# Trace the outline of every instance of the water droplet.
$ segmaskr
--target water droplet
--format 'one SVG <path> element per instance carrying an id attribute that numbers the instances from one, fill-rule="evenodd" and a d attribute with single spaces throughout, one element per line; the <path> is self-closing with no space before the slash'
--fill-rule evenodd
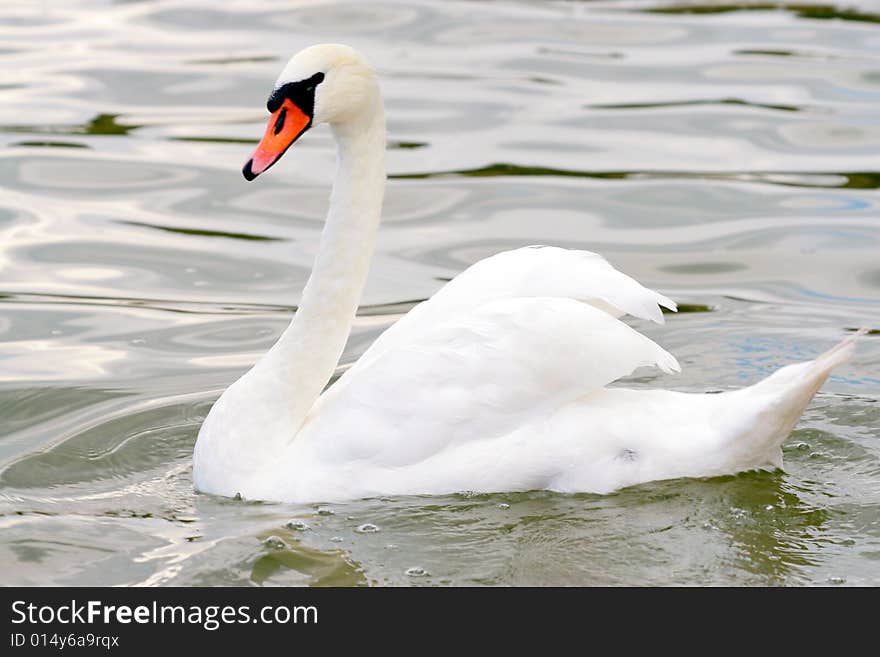
<path id="1" fill-rule="evenodd" d="M 832 584 L 842 584 L 846 582 L 846 578 L 845 577 L 837 576 L 829 576 L 827 579 L 828 582 Z"/>
<path id="2" fill-rule="evenodd" d="M 326 508 L 319 508 L 317 512 L 319 516 L 328 516 L 335 515 L 335 513 L 332 509 Z"/>
<path id="3" fill-rule="evenodd" d="M 500 509 L 508 509 L 510 508 L 510 504 L 504 503 L 500 503 L 496 505 Z"/>
<path id="4" fill-rule="evenodd" d="M 344 539 L 342 537 L 338 536 L 334 536 L 329 539 L 332 542 L 342 542 Z"/>
<path id="5" fill-rule="evenodd" d="M 270 536 L 263 541 L 263 545 L 268 548 L 277 550 L 286 548 L 285 542 L 279 537 L 274 535 Z"/>
<path id="6" fill-rule="evenodd" d="M 375 533 L 380 531 L 379 527 L 371 523 L 364 523 L 356 528 L 355 531 L 359 533 Z"/>
<path id="7" fill-rule="evenodd" d="M 411 577 L 423 577 L 429 575 L 429 574 L 424 568 L 417 566 L 406 569 L 405 574 Z"/>
<path id="8" fill-rule="evenodd" d="M 305 531 L 310 529 L 309 525 L 305 522 L 298 519 L 294 519 L 285 524 L 287 528 L 296 531 Z"/>

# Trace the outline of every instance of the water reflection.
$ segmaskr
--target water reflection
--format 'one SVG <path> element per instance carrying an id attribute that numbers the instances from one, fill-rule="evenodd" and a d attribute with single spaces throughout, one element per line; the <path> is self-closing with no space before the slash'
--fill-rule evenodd
<path id="1" fill-rule="evenodd" d="M 311 586 L 363 586 L 369 583 L 360 566 L 352 562 L 343 550 L 327 551 L 317 550 L 303 545 L 292 531 L 281 529 L 271 536 L 281 540 L 279 547 L 271 546 L 268 553 L 256 559 L 253 564 L 250 576 L 253 583 L 261 585 L 269 583 L 274 585 L 299 584 L 304 576 L 306 583 Z M 294 575 L 291 582 L 290 574 Z"/>
<path id="2" fill-rule="evenodd" d="M 708 172 L 626 171 L 581 171 L 531 166 L 524 166 L 507 163 L 496 163 L 474 169 L 418 173 L 391 174 L 389 178 L 402 179 L 423 179 L 453 176 L 480 177 L 513 176 L 530 176 L 575 177 L 608 180 L 683 179 L 755 182 L 795 187 L 873 189 L 880 187 L 880 172 L 803 172 L 795 173 L 773 172 Z"/>
<path id="3" fill-rule="evenodd" d="M 70 135 L 127 135 L 133 130 L 142 127 L 138 125 L 129 125 L 116 122 L 120 115 L 114 114 L 99 114 L 84 124 L 68 126 L 60 125 L 10 125 L 0 126 L 0 131 L 4 132 L 19 133 L 55 134 Z"/>
<path id="4" fill-rule="evenodd" d="M 589 109 L 610 110 L 623 110 L 630 109 L 635 110 L 696 106 L 728 105 L 750 107 L 788 112 L 801 112 L 805 108 L 789 105 L 778 105 L 758 103 L 736 98 L 717 99 L 669 101 L 661 103 L 639 103 L 617 104 L 601 104 L 587 105 Z"/>
<path id="5" fill-rule="evenodd" d="M 880 14 L 866 12 L 855 9 L 841 8 L 831 4 L 775 3 L 759 3 L 741 3 L 719 4 L 681 4 L 669 7 L 655 7 L 644 10 L 652 13 L 665 14 L 720 14 L 744 11 L 785 11 L 792 12 L 799 17 L 813 19 L 832 19 L 872 23 L 880 23 Z"/>
<path id="6" fill-rule="evenodd" d="M 831 514 L 827 509 L 807 503 L 798 496 L 796 488 L 786 483 L 779 473 L 752 473 L 725 482 L 725 503 L 729 504 L 728 514 L 719 516 L 707 523 L 707 530 L 722 532 L 730 542 L 731 553 L 727 558 L 755 577 L 755 582 L 767 585 L 780 585 L 806 581 L 802 571 L 803 566 L 816 566 L 820 560 L 818 556 L 826 541 L 824 537 Z"/>

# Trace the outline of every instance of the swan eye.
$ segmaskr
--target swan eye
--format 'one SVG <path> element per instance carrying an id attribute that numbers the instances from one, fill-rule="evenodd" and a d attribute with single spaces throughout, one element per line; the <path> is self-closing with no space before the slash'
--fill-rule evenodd
<path id="1" fill-rule="evenodd" d="M 307 92 L 312 92 L 317 84 L 319 84 L 323 81 L 325 76 L 322 72 L 318 72 L 306 81 L 309 83 L 305 90 Z"/>

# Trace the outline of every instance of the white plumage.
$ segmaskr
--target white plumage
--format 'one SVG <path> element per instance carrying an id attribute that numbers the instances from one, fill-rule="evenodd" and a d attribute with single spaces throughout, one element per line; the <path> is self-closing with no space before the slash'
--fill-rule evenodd
<path id="1" fill-rule="evenodd" d="M 674 310 L 676 304 L 614 269 L 601 255 L 552 247 L 529 247 L 501 253 L 476 263 L 388 329 L 338 381 L 322 394 L 344 347 L 363 287 L 379 221 L 384 183 L 384 115 L 375 77 L 360 55 L 346 46 L 314 46 L 293 57 L 275 87 L 325 73 L 315 95 L 313 123 L 329 122 L 339 144 L 339 164 L 319 256 L 295 318 L 273 348 L 218 399 L 201 428 L 194 454 L 194 480 L 199 491 L 257 499 L 300 502 L 333 501 L 374 496 L 546 489 L 603 493 L 655 479 L 708 476 L 783 465 L 780 446 L 831 369 L 852 355 L 854 336 L 813 361 L 786 367 L 753 387 L 712 395 L 606 387 L 640 367 L 655 366 L 666 372 L 680 371 L 676 358 L 617 318 L 626 314 L 663 323 L 660 305 Z"/>

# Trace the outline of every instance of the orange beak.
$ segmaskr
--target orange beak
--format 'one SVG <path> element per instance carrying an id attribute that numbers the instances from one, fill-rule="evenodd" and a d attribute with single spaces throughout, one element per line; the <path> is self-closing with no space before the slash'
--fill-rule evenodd
<path id="1" fill-rule="evenodd" d="M 272 113 L 263 138 L 251 157 L 245 164 L 242 171 L 244 176 L 248 181 L 252 180 L 272 166 L 286 151 L 311 125 L 312 119 L 293 102 L 289 99 L 284 99 L 279 109 Z"/>

